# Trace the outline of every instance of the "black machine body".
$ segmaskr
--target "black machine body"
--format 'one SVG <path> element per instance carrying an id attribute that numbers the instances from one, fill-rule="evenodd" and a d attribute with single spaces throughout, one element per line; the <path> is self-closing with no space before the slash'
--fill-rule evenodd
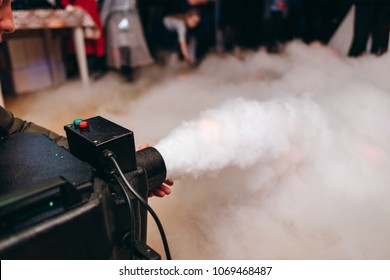
<path id="1" fill-rule="evenodd" d="M 64 127 L 67 137 L 71 153 L 80 159 L 87 162 L 100 171 L 104 172 L 106 168 L 110 168 L 110 164 L 104 156 L 103 152 L 108 149 L 114 153 L 123 171 L 126 172 L 136 169 L 136 164 L 134 140 L 133 132 L 114 123 L 99 116 L 86 120 L 77 120 L 72 123 Z"/>
<path id="2" fill-rule="evenodd" d="M 147 245 L 147 212 L 133 195 L 129 193 L 132 211 L 129 211 L 129 204 L 126 200 L 124 190 L 108 175 L 107 170 L 115 168 L 100 154 L 107 150 L 114 152 L 127 180 L 141 197 L 147 200 L 149 190 L 162 184 L 165 180 L 166 172 L 164 161 L 158 151 L 152 147 L 136 152 L 134 146 L 134 137 L 132 132 L 100 117 L 86 120 L 89 128 L 81 129 L 73 124 L 65 126 L 71 152 L 56 145 L 45 136 L 31 133 L 20 133 L 0 138 L 0 259 L 160 259 L 160 255 Z"/>

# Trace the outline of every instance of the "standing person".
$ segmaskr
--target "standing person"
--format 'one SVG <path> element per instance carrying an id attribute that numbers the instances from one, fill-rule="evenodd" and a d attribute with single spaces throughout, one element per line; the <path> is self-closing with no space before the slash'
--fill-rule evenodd
<path id="1" fill-rule="evenodd" d="M 90 71 L 93 72 L 97 71 L 100 72 L 104 70 L 105 66 L 104 60 L 105 52 L 105 41 L 103 29 L 99 14 L 98 6 L 96 0 L 60 0 L 60 5 L 66 9 L 71 10 L 75 8 L 81 8 L 89 14 L 100 32 L 100 36 L 95 39 L 85 39 L 85 45 Z M 73 45 L 70 41 L 67 48 L 68 52 L 74 54 L 74 49 Z"/>
<path id="2" fill-rule="evenodd" d="M 245 0 L 241 1 L 229 0 L 219 0 L 219 11 L 220 15 L 218 19 L 218 24 L 220 39 L 221 40 L 225 50 L 229 51 L 232 50 L 240 52 L 240 49 L 250 49 L 255 50 L 264 43 L 263 33 L 266 31 L 263 25 L 264 23 L 264 4 L 265 0 Z"/>
<path id="3" fill-rule="evenodd" d="M 279 44 L 282 40 L 282 28 L 284 19 L 287 15 L 287 2 L 284 0 L 265 0 L 264 17 L 265 38 L 265 42 L 267 50 L 272 53 L 278 52 L 279 48 Z"/>
<path id="4" fill-rule="evenodd" d="M 148 65 L 154 62 L 147 46 L 137 8 L 136 0 L 104 0 L 101 12 L 101 18 L 106 30 L 107 42 L 107 65 L 112 68 L 119 70 L 130 80 L 132 79 L 132 68 L 135 67 Z"/>
<path id="5" fill-rule="evenodd" d="M 322 32 L 324 19 L 323 18 L 324 16 L 322 12 L 324 5 L 323 0 L 301 0 L 302 16 L 303 26 L 302 35 L 303 39 L 306 43 L 310 43 L 313 41 L 323 41 L 323 36 Z"/>
<path id="6" fill-rule="evenodd" d="M 303 18 L 301 0 L 287 0 L 288 14 L 286 20 L 285 20 L 283 36 L 286 41 L 288 41 L 299 38 L 302 38 L 302 28 Z"/>
<path id="7" fill-rule="evenodd" d="M 240 39 L 240 35 L 242 35 L 242 27 L 244 14 L 243 3 L 242 1 L 230 0 L 220 0 L 219 9 L 220 14 L 218 24 L 221 45 L 225 51 L 231 51 L 238 47 L 241 42 Z"/>
<path id="8" fill-rule="evenodd" d="M 371 34 L 372 37 L 372 44 L 370 52 L 374 54 L 380 55 L 384 53 L 388 50 L 389 33 L 390 25 L 390 0 L 354 0 L 355 7 L 355 11 L 354 34 L 352 44 L 349 52 L 349 56 L 356 57 L 362 54 L 366 51 L 368 39 Z"/>

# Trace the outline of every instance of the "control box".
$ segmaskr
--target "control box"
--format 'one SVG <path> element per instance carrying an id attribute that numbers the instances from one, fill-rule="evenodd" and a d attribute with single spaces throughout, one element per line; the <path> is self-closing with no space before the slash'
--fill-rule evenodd
<path id="1" fill-rule="evenodd" d="M 97 116 L 86 120 L 78 119 L 74 120 L 72 124 L 69 124 L 64 127 L 67 137 L 71 153 L 83 161 L 87 162 L 101 172 L 104 172 L 108 169 L 113 167 L 113 164 L 102 155 L 105 150 L 110 150 L 116 155 L 116 159 L 123 172 L 128 172 L 137 168 L 135 152 L 134 136 L 133 132 L 106 119 L 100 116 Z"/>

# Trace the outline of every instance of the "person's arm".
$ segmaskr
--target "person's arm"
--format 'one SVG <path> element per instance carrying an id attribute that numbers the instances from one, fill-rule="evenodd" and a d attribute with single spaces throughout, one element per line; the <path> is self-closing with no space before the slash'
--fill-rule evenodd
<path id="1" fill-rule="evenodd" d="M 186 37 L 187 29 L 184 22 L 180 20 L 176 20 L 175 23 L 175 28 L 178 35 L 179 46 L 184 59 L 187 63 L 192 64 L 193 62 L 189 54 L 188 50 L 188 46 L 186 41 Z"/>
<path id="2" fill-rule="evenodd" d="M 187 63 L 191 64 L 193 63 L 188 51 L 188 46 L 186 41 L 186 37 L 187 29 L 184 22 L 180 22 L 180 23 L 177 27 L 178 37 L 180 49 L 183 56 L 183 57 Z"/>
<path id="3" fill-rule="evenodd" d="M 188 47 L 186 41 L 181 41 L 183 42 L 179 42 L 180 47 L 182 54 L 184 58 L 187 63 L 191 64 L 193 63 L 188 51 Z"/>
<path id="4" fill-rule="evenodd" d="M 38 133 L 45 135 L 58 145 L 68 149 L 68 143 L 66 138 L 55 133 L 47 129 L 33 123 L 15 117 L 11 112 L 0 106 L 0 136 L 4 136 L 19 132 L 24 132 L 22 131 Z"/>

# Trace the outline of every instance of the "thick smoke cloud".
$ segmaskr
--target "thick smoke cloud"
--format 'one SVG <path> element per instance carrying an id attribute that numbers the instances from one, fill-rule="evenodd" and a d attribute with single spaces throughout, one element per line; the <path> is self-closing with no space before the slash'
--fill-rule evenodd
<path id="1" fill-rule="evenodd" d="M 305 47 L 299 44 L 291 44 L 281 56 L 269 56 L 262 52 L 248 55 L 241 60 L 212 58 L 204 64 L 197 74 L 188 78 L 187 82 L 202 91 L 209 87 L 208 94 L 227 97 L 221 104 L 211 109 L 206 107 L 199 115 L 181 124 L 156 145 L 165 158 L 172 177 L 181 178 L 173 205 L 166 212 L 174 229 L 170 233 L 174 250 L 178 258 L 253 259 L 259 258 L 294 259 L 318 258 L 323 259 L 353 259 L 388 258 L 390 254 L 390 226 L 386 221 L 390 216 L 390 177 L 386 174 L 389 167 L 390 145 L 390 84 L 384 74 L 390 70 L 389 57 L 366 57 L 359 59 L 340 58 L 334 51 L 320 46 Z M 200 98 L 205 98 L 206 94 L 200 94 Z M 203 85 L 198 83 L 202 77 Z"/>
<path id="2" fill-rule="evenodd" d="M 63 88 L 39 94 L 37 101 L 28 96 L 21 115 L 61 132 L 62 125 L 77 117 L 103 116 L 133 130 L 138 144 L 146 142 L 159 148 L 164 155 L 171 176 L 176 178 L 172 194 L 163 200 L 154 198 L 149 201 L 159 215 L 168 236 L 173 257 L 177 259 L 390 259 L 390 79 L 390 54 L 379 57 L 367 56 L 356 59 L 339 56 L 334 50 L 318 45 L 307 46 L 295 41 L 280 55 L 270 55 L 263 51 L 247 53 L 238 58 L 230 55 L 211 55 L 197 69 L 190 71 L 172 65 L 168 69 L 148 69 L 132 84 L 119 86 L 120 82 L 115 76 L 109 75 L 94 85 L 90 91 L 81 91 L 77 83 L 69 85 L 66 94 Z M 150 218 L 148 244 L 162 253 L 161 241 L 156 227 Z M 55 102 L 62 106 L 51 106 Z"/>
<path id="3" fill-rule="evenodd" d="M 261 162 L 265 163 L 282 158 L 299 161 L 305 145 L 311 145 L 311 143 L 304 143 L 309 139 L 317 139 L 321 143 L 326 137 L 327 125 L 324 117 L 314 103 L 307 100 L 300 100 L 295 98 L 283 99 L 262 102 L 236 98 L 228 101 L 218 108 L 203 112 L 196 121 L 186 122 L 175 130 L 165 139 L 156 145 L 166 162 L 170 177 L 175 178 L 190 176 L 198 177 L 210 173 L 214 173 L 230 166 L 238 167 L 244 169 Z"/>

